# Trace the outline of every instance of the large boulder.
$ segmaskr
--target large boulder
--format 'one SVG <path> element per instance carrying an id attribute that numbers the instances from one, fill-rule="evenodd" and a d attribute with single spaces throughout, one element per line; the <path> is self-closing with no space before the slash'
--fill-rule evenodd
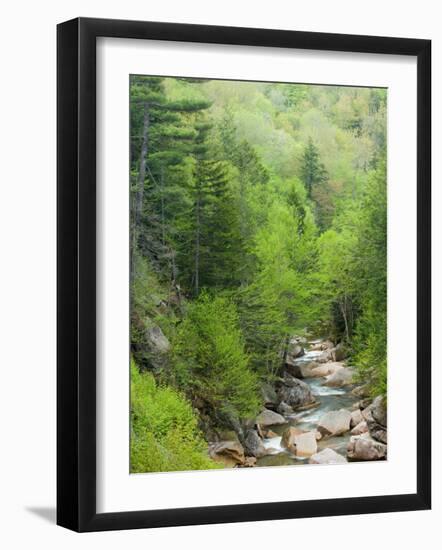
<path id="1" fill-rule="evenodd" d="M 350 411 L 344 409 L 339 410 L 327 412 L 321 418 L 318 424 L 318 430 L 321 434 L 325 436 L 332 435 L 340 435 L 350 430 L 350 426 L 351 416 Z"/>
<path id="2" fill-rule="evenodd" d="M 262 427 L 266 427 L 276 425 L 282 425 L 287 423 L 286 419 L 281 415 L 275 412 L 268 409 L 264 409 L 256 418 L 256 424 Z"/>
<path id="3" fill-rule="evenodd" d="M 364 420 L 360 409 L 357 409 L 351 412 L 351 416 L 350 427 L 352 428 L 354 427 Z"/>
<path id="4" fill-rule="evenodd" d="M 369 398 L 364 398 L 357 402 L 352 405 L 352 409 L 355 410 L 359 409 L 362 410 L 368 407 L 371 403 L 371 399 Z"/>
<path id="5" fill-rule="evenodd" d="M 294 437 L 294 441 L 296 452 L 296 456 L 301 457 L 308 457 L 315 454 L 317 451 L 317 446 L 316 431 L 309 431 L 311 432 L 302 433 Z"/>
<path id="6" fill-rule="evenodd" d="M 291 375 L 297 378 L 308 378 L 312 376 L 312 370 L 319 364 L 313 361 L 307 362 L 305 360 L 299 359 L 292 361 L 287 357 L 285 365 L 285 370 Z"/>
<path id="7" fill-rule="evenodd" d="M 244 449 L 238 441 L 233 440 L 231 441 L 223 441 L 213 444 L 209 448 L 209 456 L 214 460 L 223 464 L 228 467 L 233 467 L 245 464 L 245 456 Z"/>
<path id="8" fill-rule="evenodd" d="M 281 382 L 278 391 L 278 395 L 281 401 L 284 401 L 288 405 L 294 409 L 315 403 L 316 401 L 309 385 L 302 381 L 296 378 L 286 374 L 286 375 Z"/>
<path id="9" fill-rule="evenodd" d="M 292 342 L 290 342 L 288 346 L 286 355 L 286 359 L 293 360 L 297 358 L 302 357 L 305 353 L 304 349 L 300 344 Z"/>
<path id="10" fill-rule="evenodd" d="M 376 423 L 372 422 L 369 420 L 366 421 L 370 435 L 376 440 L 384 444 L 387 444 L 388 440 L 387 429 L 384 427 Z"/>
<path id="11" fill-rule="evenodd" d="M 353 380 L 353 369 L 348 367 L 344 367 L 337 370 L 332 374 L 328 375 L 326 380 L 325 385 L 331 387 L 341 387 L 352 384 Z"/>
<path id="12" fill-rule="evenodd" d="M 348 443 L 347 450 L 347 456 L 349 460 L 358 461 L 382 460 L 387 458 L 387 445 L 375 440 L 367 433 L 360 435 L 351 437 Z"/>
<path id="13" fill-rule="evenodd" d="M 244 446 L 246 454 L 250 456 L 258 458 L 266 455 L 267 451 L 263 443 L 256 430 L 252 429 L 253 430 L 248 430 L 245 436 L 244 441 Z"/>
<path id="14" fill-rule="evenodd" d="M 328 375 L 329 373 L 329 369 L 327 364 L 323 364 L 317 366 L 311 370 L 311 376 L 314 377 L 324 377 Z"/>
<path id="15" fill-rule="evenodd" d="M 329 363 L 322 364 L 317 366 L 311 370 L 311 377 L 324 377 L 335 374 L 340 370 L 344 368 L 344 364 L 337 362 L 327 362 Z"/>
<path id="16" fill-rule="evenodd" d="M 387 415 L 386 400 L 384 396 L 379 396 L 374 399 L 372 406 L 372 415 L 375 421 L 381 425 L 387 428 Z"/>
<path id="17" fill-rule="evenodd" d="M 263 400 L 264 405 L 266 408 L 275 409 L 278 405 L 279 401 L 276 392 L 274 388 L 271 384 L 265 383 L 261 387 L 261 393 Z"/>
<path id="18" fill-rule="evenodd" d="M 290 426 L 283 432 L 281 440 L 281 446 L 287 449 L 293 453 L 297 452 L 296 451 L 295 438 L 300 435 L 306 432 L 296 427 Z"/>
<path id="19" fill-rule="evenodd" d="M 362 420 L 362 421 L 352 428 L 350 432 L 353 435 L 361 435 L 368 432 L 368 428 L 367 424 L 365 420 Z"/>
<path id="20" fill-rule="evenodd" d="M 371 404 L 362 411 L 362 415 L 366 422 L 371 436 L 376 440 L 384 444 L 387 444 L 387 414 L 385 398 L 381 396 L 377 396 Z"/>
<path id="21" fill-rule="evenodd" d="M 340 464 L 347 463 L 346 458 L 339 454 L 331 448 L 326 448 L 321 451 L 311 456 L 309 460 L 309 464 Z"/>
<path id="22" fill-rule="evenodd" d="M 159 326 L 153 325 L 148 328 L 145 332 L 146 340 L 150 349 L 151 353 L 166 354 L 170 349 L 170 342 L 164 334 Z"/>

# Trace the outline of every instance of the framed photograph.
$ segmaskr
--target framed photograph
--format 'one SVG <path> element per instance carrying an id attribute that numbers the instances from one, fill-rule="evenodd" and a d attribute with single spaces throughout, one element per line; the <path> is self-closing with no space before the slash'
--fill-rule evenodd
<path id="1" fill-rule="evenodd" d="M 430 136 L 430 40 L 80 18 L 58 25 L 58 506 L 57 524 L 79 532 L 430 509 Z"/>

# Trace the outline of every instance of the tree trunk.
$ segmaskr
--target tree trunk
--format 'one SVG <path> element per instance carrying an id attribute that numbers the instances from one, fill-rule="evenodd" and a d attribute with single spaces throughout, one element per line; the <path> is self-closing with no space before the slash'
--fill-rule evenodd
<path id="1" fill-rule="evenodd" d="M 162 244 L 165 248 L 166 240 L 165 217 L 165 212 L 164 189 L 164 168 L 165 167 L 161 166 L 160 180 L 160 184 L 161 206 L 161 222 L 162 240 Z"/>
<path id="2" fill-rule="evenodd" d="M 199 292 L 199 273 L 200 251 L 200 205 L 201 207 L 200 201 L 201 197 L 200 196 L 200 188 L 198 188 L 197 196 L 196 201 L 196 224 L 195 247 L 195 295 L 198 296 Z"/>
<path id="3" fill-rule="evenodd" d="M 341 313 L 343 317 L 345 325 L 345 329 L 346 341 L 349 342 L 350 340 L 348 323 L 347 314 L 347 297 L 348 296 L 344 295 L 344 301 L 340 301 Z"/>
<path id="4" fill-rule="evenodd" d="M 245 282 L 245 274 L 246 260 L 247 256 L 243 243 L 247 241 L 247 237 L 246 200 L 245 193 L 246 195 L 246 184 L 244 181 L 245 166 L 244 168 L 241 163 L 240 172 L 240 226 L 241 246 L 240 250 L 241 260 L 241 267 L 239 268 L 239 272 L 240 282 L 242 286 Z"/>
<path id="5" fill-rule="evenodd" d="M 144 103 L 143 129 L 142 134 L 142 143 L 140 157 L 140 162 L 135 200 L 132 233 L 131 265 L 130 270 L 130 281 L 132 282 L 134 278 L 135 256 L 136 249 L 138 244 L 139 226 L 141 218 L 143 206 L 144 184 L 146 173 L 146 166 L 148 150 L 149 126 L 150 122 L 149 115 L 149 107 L 147 103 Z"/>

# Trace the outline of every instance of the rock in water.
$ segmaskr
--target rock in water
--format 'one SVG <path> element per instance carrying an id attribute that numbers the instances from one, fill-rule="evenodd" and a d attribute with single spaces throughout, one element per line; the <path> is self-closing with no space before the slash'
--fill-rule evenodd
<path id="1" fill-rule="evenodd" d="M 362 420 L 362 421 L 352 428 L 352 429 L 350 433 L 353 435 L 360 435 L 368 432 L 368 429 L 367 424 L 365 420 Z"/>
<path id="2" fill-rule="evenodd" d="M 297 358 L 303 356 L 305 353 L 303 347 L 297 344 L 290 348 L 288 354 L 293 358 Z"/>
<path id="3" fill-rule="evenodd" d="M 295 439 L 298 435 L 305 433 L 304 431 L 295 427 L 291 426 L 286 429 L 283 433 L 281 440 L 281 446 L 287 449 L 294 454 L 296 452 Z"/>
<path id="4" fill-rule="evenodd" d="M 308 384 L 296 378 L 289 375 L 286 375 L 282 381 L 278 391 L 279 398 L 293 408 L 296 408 L 315 403 L 315 398 Z"/>
<path id="5" fill-rule="evenodd" d="M 331 362 L 316 366 L 311 371 L 311 377 L 323 377 L 335 374 L 335 373 L 344 368 L 344 364 L 337 362 Z"/>
<path id="6" fill-rule="evenodd" d="M 311 374 L 312 377 L 324 377 L 331 373 L 329 373 L 329 370 L 327 364 L 323 364 L 316 367 L 312 369 Z"/>
<path id="7" fill-rule="evenodd" d="M 291 342 L 288 346 L 287 351 L 285 355 L 285 362 L 288 364 L 293 364 L 296 359 L 302 357 L 305 353 L 304 348 L 300 345 L 297 343 Z"/>
<path id="8" fill-rule="evenodd" d="M 266 455 L 267 451 L 263 443 L 256 430 L 252 429 L 247 432 L 244 439 L 244 444 L 245 450 L 247 455 L 258 458 Z"/>
<path id="9" fill-rule="evenodd" d="M 214 461 L 221 462 L 228 467 L 232 467 L 245 464 L 245 458 L 244 449 L 238 441 L 222 441 L 209 446 L 209 455 Z"/>
<path id="10" fill-rule="evenodd" d="M 366 408 L 370 405 L 371 401 L 369 398 L 364 398 L 357 402 L 352 405 L 352 409 L 355 410 L 359 409 L 362 410 Z"/>
<path id="11" fill-rule="evenodd" d="M 342 387 L 351 384 L 353 380 L 353 370 L 347 367 L 346 368 L 342 368 L 338 370 L 329 376 L 327 378 L 325 385 L 331 387 Z"/>
<path id="12" fill-rule="evenodd" d="M 360 409 L 357 409 L 351 412 L 351 416 L 350 427 L 352 428 L 354 427 L 364 420 L 361 412 Z"/>
<path id="13" fill-rule="evenodd" d="M 349 431 L 350 427 L 351 415 L 350 411 L 344 409 L 339 410 L 327 412 L 324 416 L 322 416 L 318 424 L 318 430 L 323 436 L 330 435 L 339 435 Z"/>
<path id="14" fill-rule="evenodd" d="M 295 436 L 295 442 L 296 456 L 303 457 L 308 457 L 315 454 L 317 451 L 317 445 L 316 434 L 314 430 L 309 432 L 303 433 Z"/>
<path id="15" fill-rule="evenodd" d="M 293 360 L 286 358 L 285 367 L 286 371 L 291 375 L 297 378 L 307 378 L 312 376 L 311 371 L 319 365 L 315 362 L 311 362 L 307 363 L 302 360 L 297 359 Z"/>
<path id="16" fill-rule="evenodd" d="M 351 437 L 347 447 L 347 456 L 349 460 L 359 460 L 363 461 L 367 460 L 382 460 L 387 458 L 387 445 L 373 439 L 372 439 L 367 432 L 366 434 Z"/>
<path id="17" fill-rule="evenodd" d="M 268 409 L 264 409 L 256 418 L 256 423 L 263 427 L 286 424 L 287 422 L 283 416 Z"/>
<path id="18" fill-rule="evenodd" d="M 326 448 L 321 451 L 311 456 L 309 460 L 309 464 L 340 464 L 347 463 L 347 459 L 330 448 Z"/>
<path id="19" fill-rule="evenodd" d="M 314 359 L 319 363 L 324 363 L 333 361 L 333 355 L 331 350 L 325 350 L 317 357 Z"/>
<path id="20" fill-rule="evenodd" d="M 293 408 L 283 401 L 278 405 L 277 410 L 277 412 L 282 415 L 285 416 L 287 416 L 293 414 Z"/>

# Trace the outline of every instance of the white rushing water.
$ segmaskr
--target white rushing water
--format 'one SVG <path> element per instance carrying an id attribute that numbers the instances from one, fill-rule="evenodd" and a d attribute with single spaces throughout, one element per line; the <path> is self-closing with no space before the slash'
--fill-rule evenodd
<path id="1" fill-rule="evenodd" d="M 304 355 L 302 356 L 297 358 L 296 361 L 297 363 L 310 362 L 321 355 L 323 351 L 312 350 L 310 351 L 306 351 Z"/>
<path id="2" fill-rule="evenodd" d="M 324 412 L 321 408 L 317 408 L 317 409 L 303 413 L 300 413 L 296 418 L 297 422 L 300 423 L 318 423 L 321 418 L 324 414 Z"/>
<path id="3" fill-rule="evenodd" d="M 281 445 L 282 436 L 275 436 L 275 437 L 269 438 L 263 440 L 264 447 L 266 448 L 269 453 L 274 454 L 275 454 L 287 451 Z"/>
<path id="4" fill-rule="evenodd" d="M 345 389 L 340 388 L 328 387 L 321 384 L 321 382 L 316 382 L 312 381 L 309 385 L 310 385 L 313 395 L 318 396 L 333 396 L 344 395 L 347 393 Z"/>

